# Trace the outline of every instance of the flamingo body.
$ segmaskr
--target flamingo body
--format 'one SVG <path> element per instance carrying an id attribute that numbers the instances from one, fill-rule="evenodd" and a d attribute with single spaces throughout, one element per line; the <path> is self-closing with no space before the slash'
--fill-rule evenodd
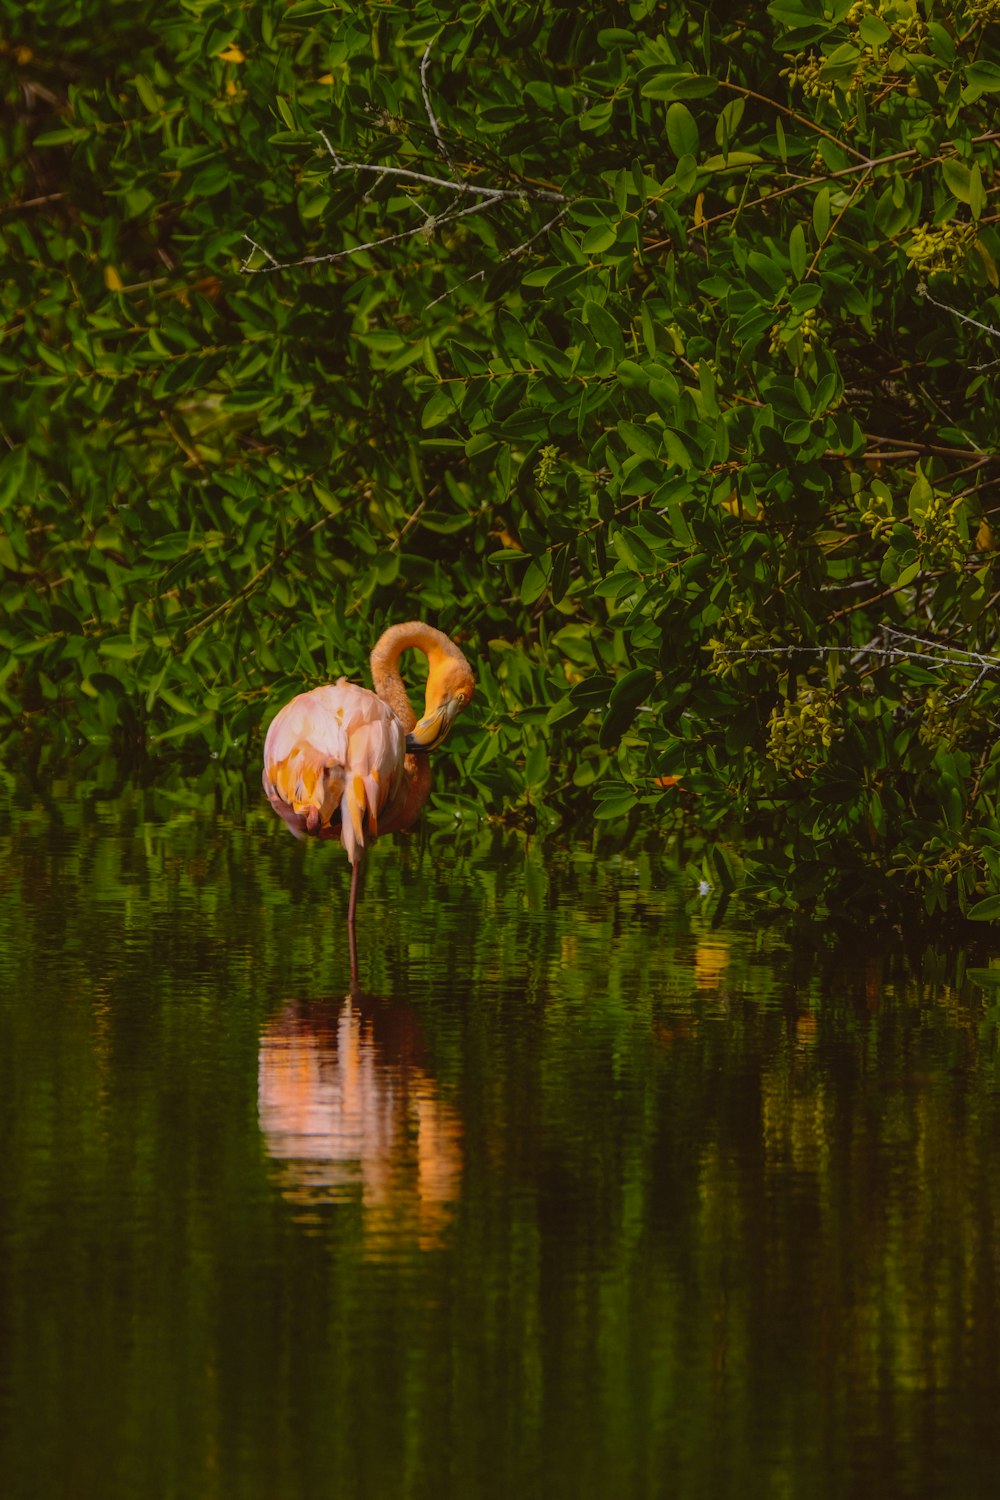
<path id="1" fill-rule="evenodd" d="M 368 839 L 412 825 L 431 788 L 428 752 L 442 742 L 459 710 L 472 698 L 474 682 L 468 662 L 447 635 L 421 622 L 411 622 L 387 629 L 372 652 L 373 692 L 342 679 L 297 695 L 278 712 L 267 731 L 264 750 L 263 788 L 272 806 L 297 838 L 339 839 L 353 867 L 348 922 L 353 930 L 359 866 Z M 419 722 L 411 706 L 398 669 L 399 655 L 410 646 L 422 651 L 428 659 L 425 711 Z"/>
<path id="2" fill-rule="evenodd" d="M 269 728 L 265 743 L 263 786 L 272 805 L 296 837 L 340 838 L 353 865 L 364 848 L 366 827 L 376 835 L 384 813 L 394 813 L 403 784 L 406 734 L 397 714 L 374 693 L 341 679 L 336 684 L 323 686 L 297 696 L 281 709 Z"/>

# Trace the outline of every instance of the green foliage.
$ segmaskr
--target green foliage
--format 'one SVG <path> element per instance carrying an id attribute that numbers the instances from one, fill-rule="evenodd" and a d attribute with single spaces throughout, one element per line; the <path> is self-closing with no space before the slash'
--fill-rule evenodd
<path id="1" fill-rule="evenodd" d="M 199 0 L 162 13 L 128 0 L 47 0 L 28 11 L 6 0 L 3 253 L 13 272 L 2 295 L 0 700 L 14 725 L 39 717 L 88 738 L 245 754 L 269 702 L 334 672 L 358 673 L 381 622 L 419 612 L 461 637 L 478 663 L 485 711 L 458 735 L 453 812 L 605 819 L 614 825 L 743 829 L 750 886 L 778 901 L 978 907 L 999 894 L 995 507 L 1000 244 L 990 208 L 997 181 L 1000 54 L 990 5 L 780 0 L 750 21 L 691 3 L 556 7 L 345 4 L 331 11 L 267 0 L 247 11 Z"/>

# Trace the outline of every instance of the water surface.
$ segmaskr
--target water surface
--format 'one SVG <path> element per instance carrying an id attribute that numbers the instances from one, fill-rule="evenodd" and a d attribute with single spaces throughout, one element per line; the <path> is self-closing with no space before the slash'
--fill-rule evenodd
<path id="1" fill-rule="evenodd" d="M 996 999 L 989 931 L 977 953 L 767 923 L 736 911 L 713 926 L 713 909 L 662 850 L 606 854 L 456 826 L 380 845 L 369 867 L 359 919 L 359 970 L 353 985 L 343 929 L 349 869 L 340 850 L 295 844 L 270 813 L 207 780 L 184 788 L 106 794 L 87 784 L 9 785 L 0 846 L 0 1492 L 6 1497 L 212 1497 L 229 1500 L 546 1497 L 901 1497 L 994 1495 L 1000 1449 L 1000 1152 Z"/>

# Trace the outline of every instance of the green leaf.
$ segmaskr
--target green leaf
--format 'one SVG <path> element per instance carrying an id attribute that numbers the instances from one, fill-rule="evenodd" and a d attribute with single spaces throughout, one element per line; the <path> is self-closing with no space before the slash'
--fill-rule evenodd
<path id="1" fill-rule="evenodd" d="M 99 643 L 98 650 L 101 655 L 116 660 L 130 661 L 143 654 L 146 645 L 139 643 L 135 643 L 126 635 L 116 637 L 108 637 Z"/>
<path id="2" fill-rule="evenodd" d="M 700 164 L 698 169 L 702 172 L 717 172 L 737 170 L 744 167 L 755 165 L 766 159 L 758 153 L 742 150 L 731 150 L 724 154 L 708 156 Z"/>
<path id="3" fill-rule="evenodd" d="M 844 276 L 834 272 L 823 272 L 820 281 L 823 290 L 831 293 L 830 304 L 837 309 L 841 307 L 856 316 L 865 316 L 870 314 L 871 310 L 870 306 L 853 281 Z"/>
<path id="4" fill-rule="evenodd" d="M 792 271 L 797 280 L 801 280 L 805 273 L 808 263 L 805 236 L 801 223 L 796 223 L 792 228 L 789 238 L 789 255 Z"/>
<path id="5" fill-rule="evenodd" d="M 667 100 L 676 100 L 703 97 L 714 92 L 718 86 L 717 80 L 713 77 L 676 70 L 663 72 L 657 75 L 643 86 L 641 91 L 644 97 Z"/>
<path id="6" fill-rule="evenodd" d="M 973 905 L 966 914 L 969 919 L 977 921 L 992 921 L 1000 919 L 1000 894 L 994 894 L 983 899 Z M 1000 970 L 988 970 L 987 973 L 999 976 L 995 979 L 991 978 L 988 982 L 992 984 L 1000 982 Z"/>
<path id="7" fill-rule="evenodd" d="M 660 446 L 657 429 L 649 427 L 641 427 L 631 422 L 623 421 L 618 424 L 619 434 L 634 453 L 654 457 L 658 455 Z"/>
<path id="8" fill-rule="evenodd" d="M 528 786 L 537 787 L 544 783 L 548 778 L 549 772 L 549 756 L 546 743 L 543 739 L 539 739 L 531 748 L 525 760 L 525 780 Z"/>
<path id="9" fill-rule="evenodd" d="M 615 681 L 604 673 L 595 673 L 576 684 L 571 688 L 569 696 L 572 702 L 589 710 L 606 708 L 611 691 Z"/>
<path id="10" fill-rule="evenodd" d="M 697 125 L 689 109 L 682 102 L 674 102 L 668 108 L 666 114 L 666 133 L 668 142 L 676 158 L 680 158 L 686 155 L 697 155 L 699 143 L 699 134 Z"/>
<path id="11" fill-rule="evenodd" d="M 421 414 L 421 427 L 426 430 L 436 427 L 455 415 L 455 402 L 449 387 L 443 386 L 436 389 L 425 404 Z"/>
<path id="12" fill-rule="evenodd" d="M 720 844 L 714 844 L 711 851 L 712 864 L 720 885 L 724 892 L 730 892 L 735 888 L 736 880 L 731 861 L 727 852 Z"/>
<path id="13" fill-rule="evenodd" d="M 596 806 L 594 810 L 594 818 L 603 821 L 617 821 L 626 817 L 638 804 L 638 798 L 635 792 L 630 789 L 617 789 L 614 796 L 604 798 Z"/>
<path id="14" fill-rule="evenodd" d="M 870 13 L 862 16 L 858 24 L 858 32 L 862 39 L 868 46 L 876 48 L 884 46 L 892 40 L 892 31 L 879 16 Z"/>
<path id="15" fill-rule="evenodd" d="M 941 172 L 946 186 L 951 194 L 961 202 L 969 203 L 971 196 L 971 176 L 970 169 L 962 162 L 955 158 L 944 158 L 941 164 Z"/>
<path id="16" fill-rule="evenodd" d="M 729 101 L 719 113 L 715 128 L 715 140 L 727 155 L 745 110 L 745 102 L 741 97 Z"/>
<path id="17" fill-rule="evenodd" d="M 826 239 L 830 231 L 831 223 L 830 190 L 824 185 L 817 192 L 813 201 L 812 214 L 813 229 L 818 242 L 822 244 Z"/>
<path id="18" fill-rule="evenodd" d="M 77 128 L 65 127 L 39 133 L 33 137 L 32 146 L 41 147 L 63 145 L 86 139 L 88 132 Z"/>
<path id="19" fill-rule="evenodd" d="M 519 594 L 521 602 L 527 606 L 535 603 L 545 591 L 551 571 L 552 561 L 548 553 L 532 559 L 521 580 Z"/>
<path id="20" fill-rule="evenodd" d="M 612 350 L 618 358 L 625 348 L 621 329 L 616 319 L 602 306 L 592 301 L 586 301 L 583 309 L 584 319 L 598 343 Z"/>
<path id="21" fill-rule="evenodd" d="M 760 281 L 766 293 L 775 296 L 784 289 L 786 280 L 782 267 L 771 257 L 755 250 L 751 250 L 747 257 L 748 268 Z"/>
<path id="22" fill-rule="evenodd" d="M 966 82 L 977 95 L 983 92 L 1000 92 L 1000 65 L 987 60 L 972 62 L 964 70 L 964 75 Z"/>
<path id="23" fill-rule="evenodd" d="M 933 53 L 936 58 L 950 67 L 954 64 L 956 56 L 956 49 L 955 40 L 944 26 L 934 21 L 928 21 L 927 29 Z"/>
<path id="24" fill-rule="evenodd" d="M 616 374 L 618 382 L 628 388 L 640 388 L 645 389 L 649 383 L 649 376 L 640 364 L 630 359 L 623 359 L 617 364 Z"/>
<path id="25" fill-rule="evenodd" d="M 163 105 L 161 100 L 145 75 L 140 74 L 135 77 L 134 82 L 140 101 L 149 114 L 155 115 L 162 111 Z"/>
<path id="26" fill-rule="evenodd" d="M 214 728 L 216 715 L 212 712 L 204 712 L 191 719 L 184 719 L 151 737 L 152 741 L 157 744 L 194 736 Z"/>
<path id="27" fill-rule="evenodd" d="M 650 668 L 636 667 L 617 680 L 611 692 L 608 708 L 601 726 L 598 743 L 604 748 L 608 748 L 617 742 L 621 735 L 634 719 L 637 707 L 647 698 L 655 683 L 656 675 Z"/>
<path id="28" fill-rule="evenodd" d="M 618 235 L 617 225 L 609 223 L 593 226 L 584 236 L 581 242 L 581 247 L 586 254 L 599 254 L 611 248 L 616 242 Z"/>

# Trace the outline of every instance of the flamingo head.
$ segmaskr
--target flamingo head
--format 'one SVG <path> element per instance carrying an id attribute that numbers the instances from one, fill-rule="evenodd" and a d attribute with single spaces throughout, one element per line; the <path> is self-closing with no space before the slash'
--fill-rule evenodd
<path id="1" fill-rule="evenodd" d="M 447 735 L 458 713 L 471 701 L 474 691 L 474 679 L 466 661 L 442 654 L 431 653 L 428 674 L 424 714 L 407 737 L 406 747 L 409 752 L 426 752 L 437 748 Z"/>

